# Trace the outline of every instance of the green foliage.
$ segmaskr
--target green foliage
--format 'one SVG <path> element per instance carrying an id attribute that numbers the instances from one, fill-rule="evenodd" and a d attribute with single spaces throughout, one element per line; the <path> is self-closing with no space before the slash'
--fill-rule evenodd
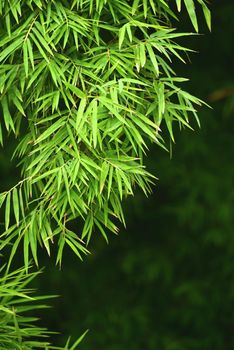
<path id="1" fill-rule="evenodd" d="M 198 24 L 194 0 L 184 0 L 184 2 L 185 6 L 190 18 L 195 30 L 198 32 Z M 197 0 L 198 4 L 200 4 L 208 27 L 211 31 L 211 17 L 210 12 L 204 0 Z M 181 5 L 182 1 L 180 0 L 176 0 L 178 11 L 181 11 Z"/>
<path id="2" fill-rule="evenodd" d="M 167 1 L 90 0 L 58 1 L 35 0 L 25 1 L 0 1 L 0 19 L 2 27 L 0 33 L 0 100 L 2 108 L 1 128 L 5 127 L 7 135 L 14 134 L 20 140 L 13 156 L 20 160 L 21 179 L 15 186 L 0 195 L 0 204 L 5 206 L 5 230 L 2 235 L 1 249 L 13 242 L 9 265 L 22 240 L 25 266 L 29 264 L 30 254 L 38 265 L 38 245 L 45 247 L 49 255 L 53 243 L 57 243 L 57 263 L 61 264 L 65 244 L 80 258 L 89 251 L 85 247 L 96 228 L 107 240 L 106 229 L 117 233 L 116 219 L 124 224 L 124 217 L 122 209 L 122 199 L 134 193 L 136 185 L 147 194 L 155 178 L 145 169 L 144 157 L 151 142 L 166 148 L 161 130 L 166 125 L 170 139 L 174 141 L 174 126 L 190 127 L 190 114 L 198 120 L 195 105 L 201 105 L 201 101 L 182 89 L 179 85 L 187 80 L 176 75 L 171 66 L 172 59 L 176 58 L 184 62 L 184 56 L 190 50 L 178 44 L 175 40 L 188 34 L 175 32 L 169 19 L 176 17 Z M 196 14 L 193 0 L 185 0 L 184 3 L 196 31 L 198 30 Z M 203 0 L 197 0 L 203 9 L 208 26 L 210 26 L 209 12 Z M 74 220 L 79 228 L 74 232 L 68 227 Z M 181 1 L 176 0 L 177 8 L 181 10 Z M 5 139 L 0 132 L 2 144 Z"/>
<path id="3" fill-rule="evenodd" d="M 119 237 L 110 241 L 110 246 L 95 243 L 95 254 L 89 257 L 83 266 L 74 266 L 74 259 L 66 257 L 63 271 L 56 275 L 52 267 L 49 272 L 43 289 L 52 291 L 55 284 L 60 287 L 55 292 L 64 294 L 64 304 L 56 304 L 57 312 L 51 318 L 51 325 L 61 314 L 67 320 L 66 329 L 72 334 L 76 335 L 75 323 L 82 317 L 82 324 L 92 330 L 91 336 L 87 337 L 87 343 L 80 349 L 105 348 L 108 343 L 108 350 L 140 350 L 144 349 L 181 350 L 232 350 L 234 346 L 234 279 L 234 237 L 233 233 L 234 221 L 233 211 L 234 197 L 234 189 L 233 185 L 234 171 L 233 156 L 234 110 L 231 105 L 234 80 L 230 73 L 234 68 L 233 55 L 230 39 L 234 34 L 234 26 L 230 26 L 234 10 L 234 4 L 231 0 L 223 2 L 217 1 L 213 10 L 214 14 L 213 34 L 199 40 L 198 49 L 200 53 L 193 58 L 193 66 L 178 65 L 177 70 L 189 72 L 192 82 L 192 91 L 207 99 L 208 94 L 212 97 L 212 110 L 204 109 L 198 113 L 203 127 L 193 136 L 189 130 L 176 135 L 176 143 L 171 161 L 156 146 L 152 150 L 148 162 L 149 169 L 156 169 L 160 177 L 159 186 L 147 200 L 140 192 L 126 203 L 125 210 L 129 229 Z M 71 288 L 75 297 L 83 302 L 72 308 Z M 225 31 L 229 33 L 229 37 L 224 38 Z"/>
<path id="4" fill-rule="evenodd" d="M 30 314 L 37 309 L 47 308 L 47 306 L 39 303 L 43 300 L 49 298 L 48 296 L 32 296 L 33 291 L 26 286 L 37 276 L 39 272 L 26 274 L 24 267 L 13 272 L 4 274 L 0 279 L 0 349 L 9 350 L 26 350 L 39 349 L 50 350 L 54 349 L 61 350 L 74 350 L 83 338 L 85 334 L 83 335 L 70 347 L 68 341 L 64 348 L 51 346 L 51 345 L 47 340 L 48 336 L 53 334 L 46 329 L 34 324 L 37 319 Z M 1 273 L 3 273 L 3 269 L 1 269 Z"/>
<path id="5" fill-rule="evenodd" d="M 192 88 L 194 93 L 199 93 L 205 99 L 209 93 L 213 109 L 203 109 L 199 113 L 203 128 L 193 136 L 189 130 L 176 134 L 176 143 L 172 160 L 156 147 L 152 148 L 148 163 L 150 169 L 156 169 L 161 178 L 158 187 L 147 200 L 141 192 L 126 202 L 125 209 L 128 229 L 117 238 L 110 239 L 110 247 L 97 240 L 91 247 L 96 252 L 87 258 L 85 264 L 75 264 L 75 258 L 66 255 L 63 270 L 58 272 L 52 267 L 47 270 L 47 276 L 41 284 L 41 291 L 53 291 L 56 285 L 56 292 L 64 296 L 64 303 L 57 303 L 48 325 L 53 325 L 55 319 L 62 333 L 77 334 L 76 324 L 81 318 L 83 327 L 91 329 L 91 334 L 80 348 L 82 349 L 139 350 L 145 349 L 180 350 L 232 350 L 234 346 L 234 279 L 234 237 L 233 233 L 234 221 L 233 211 L 234 197 L 233 179 L 234 175 L 233 156 L 234 110 L 231 106 L 233 81 L 233 76 L 227 73 L 234 69 L 233 55 L 229 37 L 224 40 L 223 33 L 231 28 L 230 37 L 234 36 L 234 26 L 230 27 L 230 23 L 234 9 L 233 0 L 225 3 L 216 2 L 213 35 L 209 35 L 199 42 L 198 47 L 200 54 L 194 57 L 193 67 L 187 67 L 193 83 Z M 83 301 L 73 307 L 74 298 Z M 184 71 L 184 65 L 178 65 L 176 69 Z M 216 70 L 218 62 L 221 70 Z"/>
<path id="6" fill-rule="evenodd" d="M 17 143 L 13 156 L 19 164 L 22 176 L 15 185 L 0 194 L 0 207 L 4 207 L 4 223 L 0 238 L 0 251 L 10 246 L 11 251 L 7 265 L 7 272 L 0 279 L 0 348 L 7 350 L 57 349 L 74 350 L 84 337 L 85 332 L 71 347 L 69 339 L 64 348 L 52 347 L 47 339 L 51 332 L 34 324 L 38 320 L 29 314 L 35 309 L 47 307 L 39 302 L 47 297 L 32 297 L 27 285 L 38 273 L 28 273 L 31 256 L 38 266 L 38 247 L 44 247 L 50 256 L 53 243 L 57 248 L 56 263 L 61 266 L 64 248 L 68 246 L 80 259 L 88 253 L 87 246 L 94 231 L 98 230 L 108 242 L 107 230 L 118 233 L 118 222 L 125 224 L 122 202 L 125 197 L 132 196 L 138 186 L 147 196 L 156 178 L 146 170 L 145 157 L 152 143 L 167 150 L 167 139 L 174 143 L 176 126 L 192 128 L 190 120 L 193 116 L 199 125 L 196 108 L 203 102 L 184 90 L 183 86 L 187 79 L 177 76 L 172 67 L 176 58 L 185 63 L 186 56 L 191 50 L 176 42 L 189 33 L 178 33 L 172 24 L 183 6 L 187 11 L 194 29 L 198 33 L 198 24 L 195 5 L 201 6 L 207 24 L 210 29 L 210 13 L 204 0 L 157 0 L 76 0 L 72 1 L 28 0 L 0 0 L 0 144 L 5 146 L 6 140 L 15 136 Z M 24 268 L 10 273 L 9 268 L 19 246 L 23 253 Z"/>

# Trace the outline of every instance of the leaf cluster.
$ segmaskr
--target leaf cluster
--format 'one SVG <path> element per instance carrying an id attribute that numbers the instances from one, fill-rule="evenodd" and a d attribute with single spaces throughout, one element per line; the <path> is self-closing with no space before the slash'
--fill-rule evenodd
<path id="1" fill-rule="evenodd" d="M 40 303 L 44 300 L 49 298 L 49 296 L 33 296 L 32 291 L 27 285 L 41 272 L 30 272 L 26 274 L 25 268 L 21 268 L 12 272 L 4 271 L 2 267 L 1 271 L 0 284 L 0 350 L 30 350 L 34 349 L 55 350 L 74 350 L 83 338 L 85 334 L 84 334 L 71 346 L 69 346 L 70 341 L 68 341 L 64 348 L 52 346 L 48 340 L 48 337 L 53 333 L 44 328 L 35 325 L 35 322 L 39 320 L 31 314 L 38 309 L 47 308 L 47 306 Z"/>
<path id="2" fill-rule="evenodd" d="M 59 0 L 2 0 L 0 6 L 0 144 L 4 144 L 5 138 L 14 135 L 19 140 L 13 156 L 18 159 L 22 178 L 11 188 L 0 194 L 0 207 L 4 208 L 4 229 L 1 233 L 0 250 L 10 245 L 11 253 L 8 262 L 8 269 L 19 246 L 22 245 L 25 268 L 3 275 L 0 279 L 0 348 L 5 350 L 62 349 L 51 346 L 47 339 L 50 331 L 34 325 L 37 319 L 29 315 L 34 309 L 47 307 L 38 303 L 47 297 L 32 297 L 27 285 L 38 274 L 28 272 L 31 255 L 38 266 L 38 246 L 44 247 L 50 256 L 52 243 L 57 245 L 56 263 L 61 265 L 64 247 L 68 246 L 79 258 L 88 253 L 87 246 L 94 231 L 98 230 L 108 242 L 107 230 L 118 233 L 117 220 L 125 225 L 122 201 L 126 196 L 133 195 L 137 186 L 147 195 L 156 178 L 145 169 L 144 158 L 152 142 L 167 150 L 163 130 L 167 130 L 170 140 L 174 142 L 174 125 L 191 128 L 190 121 L 192 115 L 199 124 L 196 108 L 203 102 L 180 87 L 187 79 L 177 76 L 171 66 L 175 58 L 185 63 L 185 58 L 190 50 L 177 43 L 177 39 L 187 35 L 172 28 L 171 19 L 177 17 L 169 0 Z M 194 0 L 183 0 L 194 29 L 198 32 L 198 26 Z M 210 29 L 210 13 L 204 0 L 197 0 L 203 11 L 207 24 Z M 84 336 L 83 334 L 71 347 L 68 341 L 63 350 L 74 350 Z M 181 11 L 182 0 L 175 0 L 174 5 Z M 70 224 L 75 222 L 79 229 L 72 232 Z"/>
<path id="3" fill-rule="evenodd" d="M 56 262 L 61 265 L 64 247 L 68 245 L 79 258 L 88 253 L 86 246 L 96 228 L 107 239 L 107 229 L 117 234 L 116 219 L 124 224 L 122 201 L 126 196 L 133 195 L 136 187 L 140 187 L 147 195 L 155 178 L 145 169 L 144 156 L 152 142 L 166 149 L 162 127 L 168 130 L 170 139 L 174 141 L 174 124 L 190 128 L 190 116 L 194 116 L 198 122 L 196 108 L 202 101 L 183 90 L 180 84 L 187 80 L 176 75 L 171 66 L 173 59 L 178 59 L 185 63 L 185 56 L 190 50 L 177 43 L 176 39 L 189 34 L 176 32 L 171 25 L 170 19 L 174 15 L 167 1 L 135 0 L 100 0 L 48 1 L 44 0 L 12 1 L 0 1 L 0 20 L 2 24 L 0 32 L 0 102 L 2 115 L 0 141 L 4 141 L 3 133 L 14 134 L 20 140 L 13 156 L 19 159 L 22 178 L 14 187 L 0 195 L 0 203 L 5 209 L 5 230 L 2 234 L 1 250 L 9 244 L 13 244 L 9 264 L 22 241 L 25 267 L 29 265 L 30 253 L 38 265 L 38 246 L 45 247 L 49 255 L 53 242 L 58 245 Z M 198 30 L 193 0 L 184 0 L 185 5 L 195 29 Z M 209 13 L 204 1 L 199 0 L 209 25 Z M 70 222 L 76 221 L 80 232 L 74 232 L 69 229 Z M 177 8 L 181 10 L 181 1 L 176 0 Z"/>

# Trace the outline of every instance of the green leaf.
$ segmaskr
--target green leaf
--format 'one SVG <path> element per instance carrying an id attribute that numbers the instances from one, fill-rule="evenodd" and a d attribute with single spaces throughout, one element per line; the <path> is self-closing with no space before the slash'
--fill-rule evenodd
<path id="1" fill-rule="evenodd" d="M 31 250 L 33 258 L 35 262 L 36 266 L 38 266 L 37 249 L 37 238 L 36 231 L 37 233 L 37 228 L 35 224 L 35 211 L 32 215 L 30 225 L 28 231 L 28 237 L 29 243 Z"/>
<path id="2" fill-rule="evenodd" d="M 63 255 L 63 251 L 65 243 L 65 236 L 63 232 L 60 235 L 58 247 L 58 249 L 56 261 L 56 265 L 59 264 L 61 268 L 62 259 Z"/>
<path id="3" fill-rule="evenodd" d="M 84 99 L 86 96 L 86 94 L 81 90 L 77 87 L 71 84 L 67 83 L 64 84 L 75 94 L 75 95 L 81 99 Z"/>
<path id="4" fill-rule="evenodd" d="M 100 193 L 102 193 L 105 183 L 109 170 L 110 166 L 105 160 L 102 164 L 101 170 L 100 183 Z"/>
<path id="5" fill-rule="evenodd" d="M 195 32 L 198 32 L 198 28 L 197 17 L 196 15 L 194 1 L 192 0 L 184 0 L 186 8 L 188 12 L 190 18 L 195 30 L 197 31 Z"/>
<path id="6" fill-rule="evenodd" d="M 13 191 L 13 209 L 17 225 L 19 225 L 19 201 L 17 188 L 14 188 Z"/>
<path id="7" fill-rule="evenodd" d="M 126 25 L 122 26 L 119 30 L 119 49 L 120 51 L 125 37 L 126 27 Z"/>
<path id="8" fill-rule="evenodd" d="M 82 341 L 88 332 L 90 330 L 86 330 L 75 342 L 72 346 L 71 348 L 70 346 L 70 350 L 75 350 L 77 347 Z"/>
<path id="9" fill-rule="evenodd" d="M 133 1 L 132 10 L 132 15 L 134 15 L 138 9 L 139 3 L 140 0 L 135 0 Z"/>
<path id="10" fill-rule="evenodd" d="M 201 4 L 205 19 L 208 27 L 211 32 L 211 15 L 210 11 L 207 6 L 203 0 L 196 0 Z"/>
<path id="11" fill-rule="evenodd" d="M 150 44 L 146 44 L 146 47 L 148 51 L 150 58 L 151 61 L 155 72 L 157 77 L 159 76 L 159 68 L 155 53 L 154 52 L 152 46 Z"/>
<path id="12" fill-rule="evenodd" d="M 23 37 L 19 37 L 21 38 L 16 39 L 14 42 L 9 45 L 3 50 L 0 53 L 0 62 L 4 61 L 5 59 L 18 49 L 21 45 L 23 41 Z"/>
<path id="13" fill-rule="evenodd" d="M 37 139 L 35 143 L 36 144 L 41 142 L 49 137 L 51 137 L 57 130 L 62 128 L 64 125 L 66 120 L 60 119 L 52 125 L 40 135 Z"/>
<path id="14" fill-rule="evenodd" d="M 15 127 L 10 113 L 8 103 L 7 98 L 5 95 L 1 100 L 1 102 L 3 110 L 3 114 L 4 120 L 6 127 L 6 129 L 9 131 L 10 126 L 11 128 L 15 133 Z"/>
<path id="15" fill-rule="evenodd" d="M 73 243 L 70 239 L 66 238 L 65 237 L 65 241 L 70 247 L 77 257 L 81 260 L 83 260 L 81 255 L 79 251 L 75 245 L 74 242 Z"/>
<path id="16" fill-rule="evenodd" d="M 8 230 L 10 221 L 11 201 L 11 192 L 8 192 L 6 198 L 5 216 L 5 229 Z"/>
<path id="17" fill-rule="evenodd" d="M 90 116 L 91 120 L 92 129 L 93 141 L 94 148 L 96 148 L 97 144 L 98 132 L 98 127 L 97 116 L 98 108 L 97 101 L 96 99 L 91 102 L 90 106 L 92 109 L 92 115 Z"/>
<path id="18" fill-rule="evenodd" d="M 76 116 L 76 129 L 77 131 L 80 124 L 81 126 L 84 122 L 84 114 L 85 108 L 87 103 L 86 98 L 82 98 L 80 101 Z"/>
<path id="19" fill-rule="evenodd" d="M 26 231 L 24 235 L 24 239 L 23 237 L 24 243 L 24 251 L 23 249 L 24 255 L 24 265 L 26 269 L 26 271 L 28 271 L 29 265 L 29 242 L 28 231 Z"/>
<path id="20" fill-rule="evenodd" d="M 33 49 L 31 44 L 31 40 L 30 42 L 29 37 L 26 41 L 27 49 L 28 56 L 32 67 L 34 70 L 34 60 Z"/>
<path id="21" fill-rule="evenodd" d="M 180 13 L 181 10 L 181 0 L 176 0 L 177 8 Z"/>
<path id="22" fill-rule="evenodd" d="M 141 67 L 145 67 L 144 66 L 146 62 L 145 46 L 142 42 L 139 45 L 139 56 Z"/>
<path id="23" fill-rule="evenodd" d="M 23 47 L 23 56 L 24 66 L 26 77 L 28 77 L 29 69 L 28 54 L 28 47 L 27 42 L 24 42 Z"/>

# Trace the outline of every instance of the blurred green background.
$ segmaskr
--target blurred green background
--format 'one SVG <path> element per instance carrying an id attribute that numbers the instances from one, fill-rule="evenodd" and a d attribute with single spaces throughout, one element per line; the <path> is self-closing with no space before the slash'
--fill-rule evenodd
<path id="1" fill-rule="evenodd" d="M 234 121 L 234 70 L 233 49 L 234 27 L 234 0 L 213 0 L 211 6 L 213 17 L 213 29 L 210 35 L 204 25 L 200 31 L 206 34 L 184 40 L 185 44 L 199 52 L 190 56 L 191 62 L 186 65 L 176 62 L 172 63 L 178 74 L 190 78 L 190 82 L 184 87 L 209 103 L 213 109 L 204 107 L 199 110 L 202 129 L 177 131 L 176 143 L 173 147 L 172 158 L 164 151 L 157 147 L 152 147 L 147 160 L 149 169 L 159 178 L 151 196 L 147 198 L 140 192 L 124 203 L 127 223 L 127 229 L 121 228 L 119 236 L 110 235 L 110 242 L 107 246 L 101 236 L 96 235 L 90 247 L 92 254 L 81 263 L 67 250 L 61 272 L 54 265 L 54 259 L 49 260 L 42 252 L 42 260 L 46 266 L 44 272 L 35 284 L 40 293 L 60 294 L 59 299 L 51 300 L 52 309 L 41 312 L 40 316 L 43 324 L 63 334 L 54 337 L 57 343 L 63 343 L 67 335 L 71 334 L 73 339 L 87 329 L 91 330 L 81 345 L 79 350 L 138 350 L 142 349 L 157 350 L 234 350 L 234 221 L 233 217 L 234 191 L 233 185 L 234 173 L 234 152 L 233 143 Z M 0 152 L 1 179 L 1 189 L 7 188 L 16 181 L 14 173 L 15 164 L 8 162 L 14 144 L 9 142 L 8 149 Z M 186 15 L 181 13 L 181 23 L 176 24 L 179 30 L 192 30 Z"/>

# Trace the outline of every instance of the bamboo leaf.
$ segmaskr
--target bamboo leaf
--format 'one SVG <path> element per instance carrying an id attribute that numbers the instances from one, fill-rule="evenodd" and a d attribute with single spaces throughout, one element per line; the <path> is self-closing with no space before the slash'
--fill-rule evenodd
<path id="1" fill-rule="evenodd" d="M 26 77 L 28 77 L 29 70 L 28 57 L 28 47 L 27 42 L 24 42 L 23 47 L 23 56 L 24 66 Z"/>
<path id="2" fill-rule="evenodd" d="M 120 51 L 125 37 L 126 27 L 126 25 L 122 26 L 119 30 L 119 49 Z"/>
<path id="3" fill-rule="evenodd" d="M 17 188 L 14 188 L 13 191 L 13 195 L 12 193 L 13 199 L 13 209 L 17 225 L 19 225 L 19 201 Z"/>
<path id="4" fill-rule="evenodd" d="M 107 176 L 109 172 L 109 167 L 110 167 L 108 163 L 104 161 L 102 164 L 101 170 L 100 183 L 100 193 L 102 192 L 104 187 Z"/>
<path id="5" fill-rule="evenodd" d="M 194 1 L 192 0 L 184 0 L 186 8 L 190 18 L 195 30 L 196 30 L 197 33 L 198 31 L 198 26 L 197 17 L 196 15 Z"/>
<path id="6" fill-rule="evenodd" d="M 93 143 L 95 149 L 97 145 L 98 131 L 98 127 L 97 116 L 98 108 L 97 101 L 96 99 L 91 102 L 92 108 L 91 123 L 92 127 Z"/>
<path id="7" fill-rule="evenodd" d="M 46 139 L 55 133 L 57 130 L 62 128 L 65 123 L 65 121 L 61 119 L 60 119 L 52 125 L 39 136 L 36 141 L 35 144 L 39 143 Z"/>
<path id="8" fill-rule="evenodd" d="M 28 271 L 29 265 L 29 242 L 28 231 L 26 231 L 24 235 L 24 239 L 23 237 L 24 243 L 24 263 L 26 271 Z"/>
<path id="9" fill-rule="evenodd" d="M 0 143 L 13 132 L 20 140 L 13 156 L 20 159 L 21 178 L 18 184 L 0 196 L 0 204 L 5 204 L 5 222 L 6 230 L 3 234 L 5 241 L 1 241 L 0 250 L 12 244 L 11 261 L 23 239 L 24 265 L 29 268 L 30 254 L 38 265 L 38 244 L 50 254 L 51 242 L 57 247 L 56 263 L 61 266 L 65 244 L 79 257 L 88 252 L 77 235 L 67 228 L 74 220 L 83 225 L 82 236 L 88 244 L 96 227 L 107 241 L 109 230 L 117 234 L 116 220 L 124 223 L 122 199 L 133 194 L 137 186 L 147 195 L 153 180 L 145 169 L 145 157 L 152 141 L 166 150 L 164 139 L 165 128 L 160 129 L 160 124 L 165 123 L 170 142 L 174 140 L 173 128 L 175 123 L 191 129 L 190 117 L 198 119 L 195 107 L 204 103 L 178 86 L 187 80 L 176 75 L 173 68 L 175 58 L 185 62 L 184 56 L 189 50 L 176 41 L 190 34 L 177 32 L 172 26 L 171 18 L 177 19 L 175 11 L 180 11 L 183 2 L 196 31 L 198 27 L 196 6 L 203 10 L 207 25 L 211 26 L 210 13 L 205 0 L 177 0 L 173 2 L 162 0 L 134 0 L 112 1 L 102 0 L 44 1 L 40 0 L 20 1 L 0 1 L 0 17 L 2 21 L 0 40 L 0 95 L 2 119 L 0 126 Z M 17 222 L 11 227 L 11 219 Z"/>
<path id="10" fill-rule="evenodd" d="M 208 27 L 211 32 L 211 15 L 210 11 L 207 6 L 203 0 L 196 0 L 201 4 L 205 19 Z"/>
<path id="11" fill-rule="evenodd" d="M 158 75 L 159 77 L 159 68 L 155 53 L 154 52 L 152 46 L 150 44 L 146 44 L 146 47 L 148 51 L 150 58 L 151 61 L 155 72 L 157 77 Z"/>
<path id="12" fill-rule="evenodd" d="M 19 38 L 14 41 L 3 50 L 1 51 L 0 56 L 0 62 L 4 61 L 7 57 L 17 50 L 21 45 L 23 41 L 23 37 L 21 37 Z"/>
<path id="13" fill-rule="evenodd" d="M 81 99 L 85 99 L 86 96 L 84 92 L 77 87 L 71 84 L 67 83 L 65 83 L 68 88 L 78 97 Z"/>
<path id="14" fill-rule="evenodd" d="M 181 11 L 181 0 L 176 0 L 177 7 L 179 12 Z"/>
<path id="15" fill-rule="evenodd" d="M 8 102 L 6 96 L 4 96 L 1 100 L 1 102 L 3 110 L 3 115 L 6 128 L 9 131 L 10 126 L 11 128 L 15 133 L 15 128 L 9 109 Z"/>
<path id="16" fill-rule="evenodd" d="M 8 192 L 7 196 L 6 197 L 6 201 L 5 216 L 5 229 L 8 230 L 10 221 L 10 217 L 11 205 L 11 192 Z"/>
<path id="17" fill-rule="evenodd" d="M 70 350 L 75 350 L 77 347 L 82 341 L 88 332 L 90 330 L 86 330 L 75 342 L 72 346 L 71 348 L 70 346 Z"/>

